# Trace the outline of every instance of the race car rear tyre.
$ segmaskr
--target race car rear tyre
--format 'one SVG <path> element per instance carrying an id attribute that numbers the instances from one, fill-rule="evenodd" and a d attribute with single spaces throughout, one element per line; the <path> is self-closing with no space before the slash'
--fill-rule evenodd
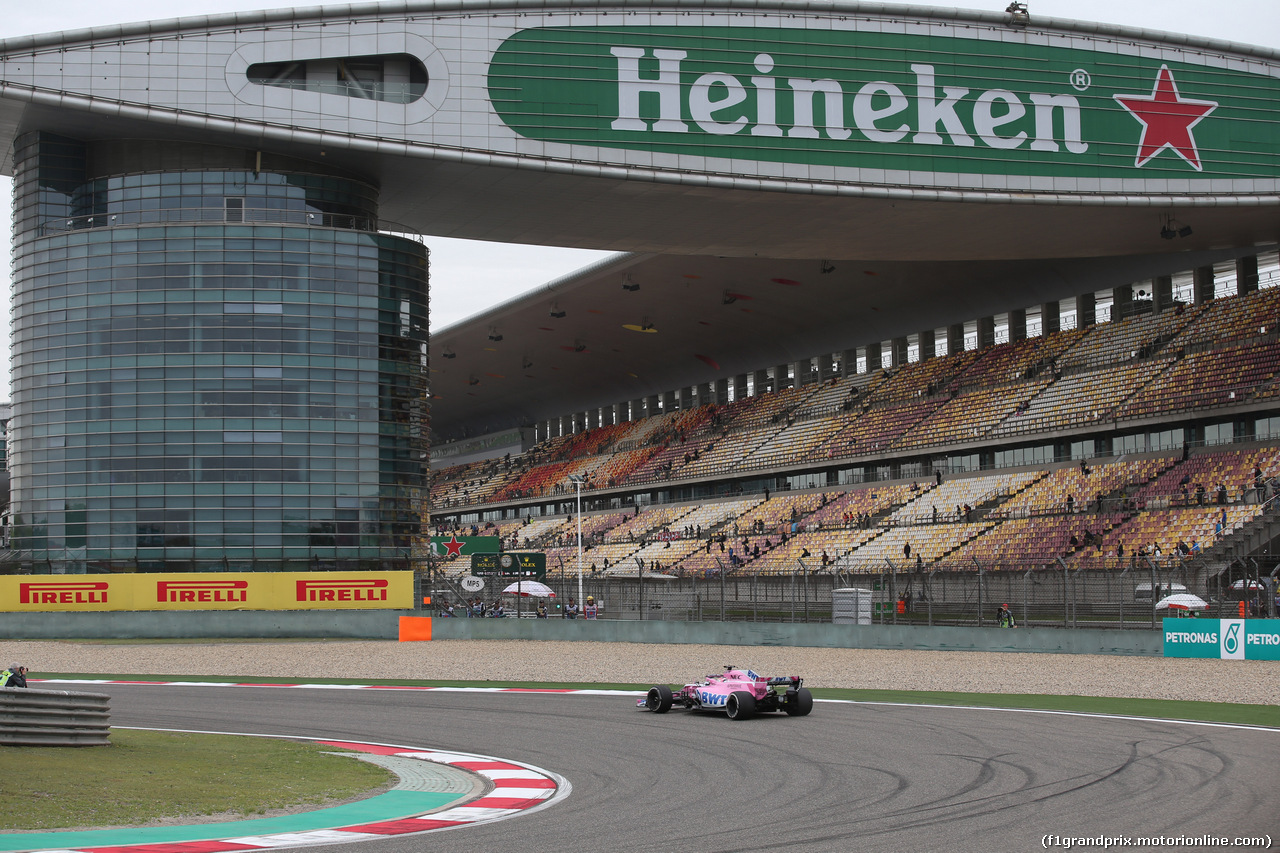
<path id="1" fill-rule="evenodd" d="M 797 716 L 804 716 L 809 714 L 813 707 L 813 697 L 808 689 L 802 687 L 797 690 L 787 690 L 784 709 L 788 715 Z"/>
<path id="2" fill-rule="evenodd" d="M 673 700 L 672 693 L 669 687 L 665 685 L 657 685 L 650 688 L 647 695 L 646 702 L 647 709 L 655 713 L 665 713 L 671 709 Z"/>
<path id="3" fill-rule="evenodd" d="M 756 702 L 754 697 L 751 693 L 744 691 L 735 691 L 730 694 L 726 703 L 726 711 L 729 718 L 736 721 L 747 719 L 754 715 L 756 708 Z"/>

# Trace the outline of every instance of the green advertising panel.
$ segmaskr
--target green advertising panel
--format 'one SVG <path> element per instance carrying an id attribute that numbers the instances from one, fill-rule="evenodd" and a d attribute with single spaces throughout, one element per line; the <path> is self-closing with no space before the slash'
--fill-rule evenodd
<path id="1" fill-rule="evenodd" d="M 475 554 L 471 555 L 471 575 L 479 577 L 523 578 L 528 579 L 544 580 L 546 575 L 546 553 L 508 553 Z"/>
<path id="2" fill-rule="evenodd" d="M 1212 658 L 1246 660 L 1280 660 L 1280 620 L 1244 619 L 1204 619 L 1164 618 L 1164 656 L 1183 658 Z"/>
<path id="3" fill-rule="evenodd" d="M 1093 178 L 1275 178 L 1280 171 L 1280 80 L 1210 57 L 1200 64 L 1161 60 L 1136 47 L 1097 42 L 1097 49 L 998 40 L 832 29 L 733 27 L 642 27 L 541 27 L 518 32 L 497 48 L 488 77 L 491 104 L 506 125 L 528 139 L 655 152 L 872 170 L 871 182 L 916 183 L 910 172 Z"/>
<path id="4" fill-rule="evenodd" d="M 1186 658 L 1220 658 L 1220 620 L 1202 619 L 1166 618 L 1162 621 L 1164 636 L 1164 656 Z"/>
<path id="5" fill-rule="evenodd" d="M 1253 660 L 1280 660 L 1280 620 L 1270 620 L 1246 619 L 1244 633 L 1244 654 L 1246 659 Z"/>
<path id="6" fill-rule="evenodd" d="M 430 547 L 433 555 L 441 558 L 452 559 L 479 553 L 497 553 L 500 549 L 500 538 L 495 536 L 483 537 L 460 537 L 453 535 L 449 536 L 432 536 L 430 542 Z"/>

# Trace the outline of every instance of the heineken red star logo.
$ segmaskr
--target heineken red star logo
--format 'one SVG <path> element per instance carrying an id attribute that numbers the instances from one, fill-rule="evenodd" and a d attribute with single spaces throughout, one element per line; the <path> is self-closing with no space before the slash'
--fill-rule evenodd
<path id="1" fill-rule="evenodd" d="M 1155 85 L 1150 96 L 1134 95 L 1115 95 L 1114 99 L 1139 121 L 1143 127 L 1135 163 L 1140 168 L 1166 148 L 1172 150 L 1199 172 L 1203 169 L 1191 129 L 1217 107 L 1217 102 L 1189 99 L 1180 96 L 1172 73 L 1167 65 L 1162 65 L 1158 73 Z"/>
<path id="2" fill-rule="evenodd" d="M 451 537 L 450 541 L 443 543 L 447 550 L 446 556 L 450 557 L 457 556 L 461 556 L 461 551 L 465 543 L 457 539 L 456 535 L 452 536 Z"/>

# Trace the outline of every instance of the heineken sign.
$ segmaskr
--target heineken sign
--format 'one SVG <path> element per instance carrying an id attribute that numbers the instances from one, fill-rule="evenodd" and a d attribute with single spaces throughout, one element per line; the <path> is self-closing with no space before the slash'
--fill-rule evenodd
<path id="1" fill-rule="evenodd" d="M 516 33 L 498 48 L 490 65 L 489 92 L 493 108 L 509 127 L 528 139 L 678 155 L 855 168 L 879 183 L 915 183 L 912 172 L 1069 178 L 1275 178 L 1280 169 L 1280 135 L 1277 131 L 1280 80 L 1231 67 L 1164 60 L 1137 49 L 1052 47 L 1014 38 L 1007 41 L 876 32 L 750 27 L 583 27 L 530 28 Z"/>
<path id="2" fill-rule="evenodd" d="M 430 548 L 432 556 L 448 559 L 452 559 L 477 554 L 497 553 L 501 547 L 501 539 L 496 536 L 483 536 L 461 537 L 451 535 L 449 536 L 432 536 L 430 540 Z"/>

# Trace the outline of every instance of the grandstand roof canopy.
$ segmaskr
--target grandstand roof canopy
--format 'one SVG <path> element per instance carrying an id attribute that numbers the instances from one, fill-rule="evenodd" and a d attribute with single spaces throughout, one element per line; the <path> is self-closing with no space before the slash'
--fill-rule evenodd
<path id="1" fill-rule="evenodd" d="M 85 139 L 189 139 L 325 164 L 379 183 L 382 218 L 430 235 L 632 251 L 440 332 L 433 343 L 434 428 L 445 437 L 484 432 L 1231 258 L 1280 239 L 1280 54 L 1268 49 L 1087 23 L 855 2 L 581 0 L 443 0 L 236 13 L 0 41 L 0 141 L 7 153 L 20 133 L 35 129 Z M 369 84 L 354 67 L 389 72 L 407 57 L 425 82 L 421 91 L 385 78 Z"/>
<path id="2" fill-rule="evenodd" d="M 852 347 L 1029 305 L 1179 271 L 1239 253 L 1233 250 L 1114 258 L 968 262 L 912 261 L 782 260 L 668 255 L 619 255 L 434 334 L 432 344 L 433 419 L 440 434 L 447 436 L 461 424 L 480 434 L 531 420 L 553 418 L 591 406 L 610 404 Z M 635 292 L 622 289 L 627 281 L 641 286 Z"/>

